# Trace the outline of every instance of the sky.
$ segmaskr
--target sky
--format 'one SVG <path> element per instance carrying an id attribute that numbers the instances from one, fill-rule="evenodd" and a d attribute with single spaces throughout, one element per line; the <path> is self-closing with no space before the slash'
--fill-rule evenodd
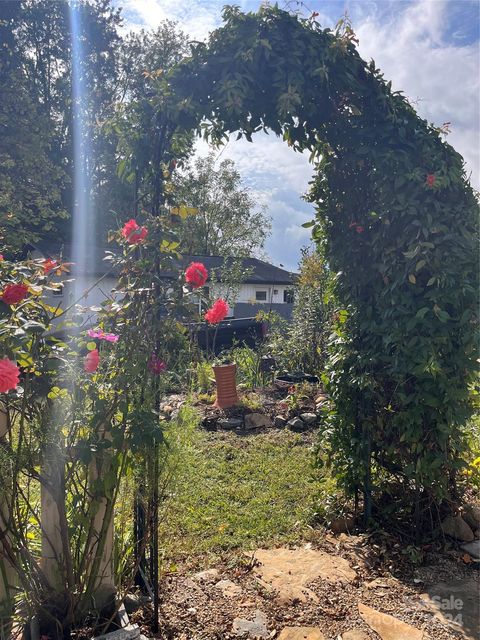
<path id="1" fill-rule="evenodd" d="M 281 8 L 300 9 L 306 17 L 313 11 L 319 12 L 318 20 L 323 27 L 332 27 L 347 11 L 359 41 L 359 52 L 366 61 L 373 58 L 395 90 L 401 90 L 415 105 L 419 115 L 438 126 L 451 122 L 451 131 L 446 140 L 463 155 L 473 187 L 480 188 L 480 0 L 308 0 L 304 3 L 290 0 L 277 0 Z M 310 232 L 300 225 L 313 218 L 313 207 L 300 198 L 307 190 L 313 172 L 306 156 L 294 152 L 273 134 L 257 134 L 252 143 L 231 140 L 222 151 L 219 160 L 226 158 L 234 160 L 243 179 L 259 203 L 266 206 L 268 215 L 272 218 L 272 233 L 264 249 L 272 262 L 291 270 L 297 269 L 301 247 L 310 244 Z M 205 40 L 210 31 L 222 25 L 221 9 L 229 0 L 116 0 L 117 5 L 123 7 L 124 30 L 155 28 L 164 18 L 174 20 L 194 40 Z M 257 0 L 230 0 L 244 11 L 256 11 L 262 2 Z M 209 151 L 205 143 L 199 142 L 197 152 L 203 155 Z"/>

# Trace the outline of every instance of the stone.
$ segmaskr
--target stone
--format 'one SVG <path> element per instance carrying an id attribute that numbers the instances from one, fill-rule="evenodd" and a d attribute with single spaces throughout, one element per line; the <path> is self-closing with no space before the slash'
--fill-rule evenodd
<path id="1" fill-rule="evenodd" d="M 204 570 L 193 575 L 193 579 L 200 582 L 205 582 L 205 583 L 217 581 L 220 575 L 218 570 L 214 568 Z"/>
<path id="2" fill-rule="evenodd" d="M 243 423 L 241 419 L 235 418 L 220 418 L 217 422 L 217 426 L 222 429 L 226 430 L 230 430 L 239 429 L 243 427 Z"/>
<path id="3" fill-rule="evenodd" d="M 358 603 L 359 614 L 368 626 L 378 634 L 382 640 L 426 640 L 424 632 L 390 615 L 382 613 L 361 603 Z"/>
<path id="4" fill-rule="evenodd" d="M 250 620 L 241 618 L 235 618 L 232 627 L 232 631 L 235 635 L 252 639 L 257 638 L 266 639 L 269 635 L 267 628 L 267 619 L 265 614 L 259 610 L 255 610 L 254 615 L 254 619 Z"/>
<path id="5" fill-rule="evenodd" d="M 317 405 L 325 403 L 328 399 L 326 395 L 324 394 L 319 394 L 315 399 L 315 404 L 317 404 Z"/>
<path id="6" fill-rule="evenodd" d="M 477 539 L 471 542 L 463 544 L 460 548 L 471 556 L 474 561 L 480 562 L 480 540 Z"/>
<path id="7" fill-rule="evenodd" d="M 252 429 L 271 428 L 273 425 L 272 421 L 269 416 L 259 413 L 253 413 L 245 415 L 245 429 Z"/>
<path id="8" fill-rule="evenodd" d="M 222 593 L 223 596 L 229 598 L 233 598 L 242 594 L 243 590 L 241 587 L 230 580 L 226 579 L 221 580 L 215 584 L 215 588 L 219 589 Z"/>
<path id="9" fill-rule="evenodd" d="M 282 548 L 270 549 L 258 549 L 255 553 L 255 559 L 260 563 L 254 570 L 259 581 L 267 590 L 275 591 L 280 602 L 305 601 L 309 598 L 317 602 L 318 599 L 313 591 L 308 588 L 309 584 L 319 578 L 333 584 L 344 584 L 353 582 L 356 577 L 356 573 L 345 559 L 309 548 L 304 547 L 295 549 Z"/>
<path id="10" fill-rule="evenodd" d="M 127 593 L 124 598 L 123 603 L 127 614 L 130 614 L 138 610 L 145 602 L 145 597 L 141 595 L 133 593 Z"/>
<path id="11" fill-rule="evenodd" d="M 353 531 L 355 527 L 355 518 L 352 516 L 342 516 L 333 519 L 330 523 L 329 528 L 334 534 L 349 533 Z"/>
<path id="12" fill-rule="evenodd" d="M 166 404 L 165 404 L 160 407 L 161 411 L 162 411 L 167 414 L 171 414 L 175 408 L 170 405 Z"/>
<path id="13" fill-rule="evenodd" d="M 463 516 L 464 521 L 471 527 L 474 531 L 480 528 L 480 506 L 474 505 L 466 505 Z"/>
<path id="14" fill-rule="evenodd" d="M 469 526 L 463 519 L 461 515 L 449 516 L 442 521 L 441 526 L 444 534 L 463 542 L 470 542 L 474 540 L 474 535 L 472 530 Z"/>
<path id="15" fill-rule="evenodd" d="M 94 640 L 135 640 L 140 639 L 141 633 L 140 628 L 136 625 L 129 625 L 123 629 L 119 629 L 115 631 L 95 637 Z"/>
<path id="16" fill-rule="evenodd" d="M 426 587 L 426 593 L 421 595 L 422 601 L 427 608 L 435 613 L 435 617 L 439 618 L 441 622 L 458 632 L 459 628 L 464 632 L 464 637 L 474 640 L 480 638 L 480 629 L 479 625 L 480 615 L 479 585 L 476 580 L 464 578 L 432 584 Z"/>
<path id="17" fill-rule="evenodd" d="M 278 640 L 325 640 L 325 637 L 321 631 L 318 627 L 285 627 L 278 636 Z"/>
<path id="18" fill-rule="evenodd" d="M 377 578 L 371 581 L 365 583 L 365 587 L 369 589 L 389 589 L 387 588 L 395 589 L 399 588 L 399 582 L 397 579 L 390 577 L 384 578 Z"/>
<path id="19" fill-rule="evenodd" d="M 363 630 L 359 629 L 353 629 L 343 633 L 341 637 L 342 640 L 370 640 L 370 637 Z"/>
<path id="20" fill-rule="evenodd" d="M 310 425 L 308 426 L 312 425 L 317 422 L 318 417 L 315 413 L 307 412 L 300 414 L 300 418 L 305 424 Z"/>
<path id="21" fill-rule="evenodd" d="M 302 432 L 306 430 L 307 426 L 300 418 L 296 417 L 291 419 L 287 422 L 287 424 L 288 428 L 292 431 L 297 432 Z"/>
<path id="22" fill-rule="evenodd" d="M 274 419 L 274 426 L 278 428 L 285 428 L 287 424 L 287 419 L 280 415 L 276 415 Z"/>
<path id="23" fill-rule="evenodd" d="M 480 539 L 480 528 L 478 528 L 474 533 L 475 539 Z"/>

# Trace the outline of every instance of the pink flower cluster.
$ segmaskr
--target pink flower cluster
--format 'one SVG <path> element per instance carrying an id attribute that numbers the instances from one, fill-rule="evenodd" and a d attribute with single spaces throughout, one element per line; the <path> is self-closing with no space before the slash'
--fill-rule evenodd
<path id="1" fill-rule="evenodd" d="M 98 329 L 87 329 L 87 335 L 91 338 L 95 339 L 104 340 L 111 343 L 116 343 L 119 339 L 119 335 L 111 333 L 106 333 L 102 330 Z"/>

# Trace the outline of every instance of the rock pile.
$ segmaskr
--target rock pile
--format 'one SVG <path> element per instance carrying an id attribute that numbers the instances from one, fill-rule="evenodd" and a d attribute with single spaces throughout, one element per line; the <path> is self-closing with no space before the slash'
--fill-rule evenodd
<path id="1" fill-rule="evenodd" d="M 471 504 L 465 506 L 462 512 L 457 514 L 446 517 L 441 523 L 441 527 L 444 534 L 458 541 L 469 543 L 474 541 L 480 539 L 480 506 Z"/>

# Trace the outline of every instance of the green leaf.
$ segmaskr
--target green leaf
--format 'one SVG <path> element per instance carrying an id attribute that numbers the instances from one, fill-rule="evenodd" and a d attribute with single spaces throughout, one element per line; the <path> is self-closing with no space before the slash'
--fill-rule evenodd
<path id="1" fill-rule="evenodd" d="M 416 265 L 415 270 L 417 273 L 425 266 L 426 262 L 426 260 L 420 260 Z"/>
<path id="2" fill-rule="evenodd" d="M 417 312 L 415 317 L 418 318 L 423 318 L 429 310 L 429 308 L 427 307 L 423 307 L 418 311 Z"/>

